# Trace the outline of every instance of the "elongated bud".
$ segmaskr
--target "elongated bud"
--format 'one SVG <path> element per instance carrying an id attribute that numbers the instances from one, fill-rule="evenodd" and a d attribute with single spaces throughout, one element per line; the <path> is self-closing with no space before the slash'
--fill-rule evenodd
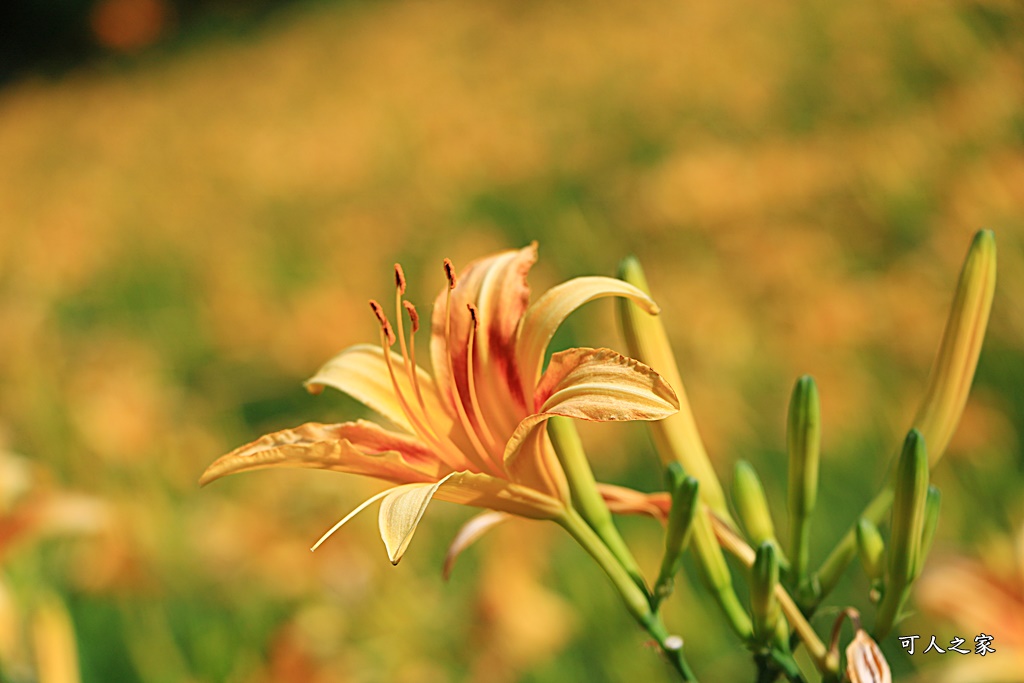
<path id="1" fill-rule="evenodd" d="M 746 531 L 752 546 L 756 547 L 767 541 L 777 544 L 774 526 L 761 482 L 753 467 L 747 461 L 741 460 L 736 463 L 732 487 L 732 497 L 738 516 Z"/>
<path id="2" fill-rule="evenodd" d="M 929 474 L 927 453 L 924 439 L 918 431 L 912 429 L 906 438 L 897 468 L 892 516 L 892 529 L 889 553 L 889 571 L 885 594 L 879 609 L 875 631 L 875 635 L 880 638 L 888 633 L 898 616 L 900 608 L 907 596 L 920 549 L 924 523 Z"/>
<path id="3" fill-rule="evenodd" d="M 941 504 L 941 492 L 934 486 L 929 484 L 927 492 L 924 513 L 924 520 L 920 546 L 915 558 L 915 562 L 911 574 L 911 580 L 915 580 L 920 574 L 931 548 L 937 526 Z"/>
<path id="4" fill-rule="evenodd" d="M 846 649 L 847 664 L 846 673 L 850 683 L 892 683 L 892 675 L 888 664 L 878 645 L 863 629 L 858 629 L 853 640 Z"/>
<path id="5" fill-rule="evenodd" d="M 775 595 L 775 589 L 779 580 L 779 565 L 774 545 L 768 541 L 758 547 L 751 573 L 751 611 L 755 641 L 766 647 L 775 636 L 780 607 Z"/>
<path id="6" fill-rule="evenodd" d="M 858 553 L 866 574 L 872 583 L 878 582 L 882 579 L 884 568 L 884 542 L 876 525 L 866 518 L 861 518 L 857 524 L 857 541 Z"/>
<path id="7" fill-rule="evenodd" d="M 927 440 L 932 466 L 942 456 L 958 424 L 972 383 L 987 325 L 996 283 L 996 248 L 994 234 L 989 230 L 982 230 L 975 235 L 962 269 L 938 353 L 929 376 L 928 387 L 913 424 Z"/>
<path id="8" fill-rule="evenodd" d="M 667 482 L 672 502 L 668 517 L 665 538 L 665 549 L 655 589 L 655 605 L 671 594 L 675 575 L 679 572 L 684 551 L 689 543 L 692 532 L 694 518 L 698 510 L 699 498 L 699 484 L 696 479 L 685 475 L 681 466 L 677 463 L 671 463 L 667 469 Z"/>
<path id="9" fill-rule="evenodd" d="M 630 301 L 622 299 L 619 304 L 620 321 L 631 356 L 655 369 L 675 390 L 680 406 L 677 413 L 663 420 L 649 423 L 659 455 L 666 466 L 673 461 L 681 462 L 686 471 L 701 482 L 701 498 L 722 519 L 731 520 L 722 487 L 709 459 L 696 425 L 673 352 L 660 317 L 649 315 Z M 636 258 L 630 257 L 620 263 L 619 278 L 650 294 L 643 270 Z"/>
<path id="10" fill-rule="evenodd" d="M 820 406 L 817 388 L 813 378 L 805 375 L 796 382 L 791 398 L 788 417 L 787 440 L 789 456 L 788 500 L 791 528 L 791 556 L 794 572 L 799 582 L 803 582 L 806 576 L 809 557 L 809 540 L 810 518 L 816 503 L 819 472 L 821 427 Z"/>
<path id="11" fill-rule="evenodd" d="M 699 575 L 719 605 L 733 630 L 742 640 L 748 640 L 752 635 L 752 625 L 749 616 L 738 599 L 733 586 L 732 579 L 721 548 L 716 538 L 709 515 L 699 510 L 693 521 L 692 543 Z"/>

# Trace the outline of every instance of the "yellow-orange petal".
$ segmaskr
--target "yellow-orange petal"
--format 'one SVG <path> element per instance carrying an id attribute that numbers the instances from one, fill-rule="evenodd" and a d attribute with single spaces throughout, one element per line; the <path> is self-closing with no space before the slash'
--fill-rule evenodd
<path id="1" fill-rule="evenodd" d="M 430 483 L 408 484 L 394 488 L 383 497 L 379 517 L 380 532 L 392 563 L 397 564 L 406 551 L 427 508 L 434 498 L 451 502 L 488 508 L 521 516 L 537 518 L 550 518 L 559 515 L 565 507 L 562 503 L 537 491 L 486 475 L 466 472 L 456 472 L 447 475 L 438 481 Z"/>
<path id="2" fill-rule="evenodd" d="M 506 445 L 504 455 L 506 461 L 517 450 L 527 435 L 541 423 L 554 415 L 594 421 L 659 420 L 674 414 L 678 408 L 678 401 L 673 390 L 654 370 L 639 362 L 607 349 L 576 348 L 554 354 L 534 396 L 535 413 L 522 420 Z"/>
<path id="3" fill-rule="evenodd" d="M 390 560 L 395 566 L 400 561 L 413 537 L 418 526 L 432 498 L 444 480 L 431 483 L 411 484 L 394 488 L 382 498 L 379 513 L 379 530 Z"/>
<path id="4" fill-rule="evenodd" d="M 442 573 L 443 579 L 448 580 L 456 560 L 464 551 L 494 527 L 512 518 L 512 516 L 506 513 L 492 510 L 488 510 L 473 517 L 464 524 L 457 533 L 449 546 L 444 562 Z"/>
<path id="5" fill-rule="evenodd" d="M 273 467 L 290 467 L 322 469 L 359 474 L 397 483 L 435 481 L 446 469 L 428 448 L 414 438 L 386 430 L 371 422 L 358 422 L 328 425 L 312 423 L 268 434 L 219 458 L 208 467 L 200 479 L 201 486 L 229 474 Z"/>
<path id="6" fill-rule="evenodd" d="M 349 395 L 389 420 L 410 434 L 415 432 L 414 428 L 396 396 L 393 383 L 381 347 L 369 344 L 361 344 L 347 348 L 323 365 L 304 385 L 312 392 L 317 393 L 326 385 Z M 448 434 L 452 431 L 453 421 L 448 412 L 443 408 L 433 381 L 429 374 L 421 368 L 416 368 L 417 376 L 429 421 L 439 433 Z M 410 404 L 417 403 L 416 394 L 407 373 L 403 371 L 404 363 L 402 356 L 389 351 L 399 388 Z"/>
<path id="7" fill-rule="evenodd" d="M 604 297 L 617 296 L 629 298 L 645 309 L 648 313 L 656 314 L 659 309 L 652 299 L 640 289 L 623 281 L 607 277 L 592 276 L 575 278 L 554 287 L 546 292 L 524 312 L 517 334 L 516 357 L 523 395 L 527 397 L 532 395 L 540 377 L 544 358 L 549 342 L 557 329 L 570 314 L 585 303 Z"/>
<path id="8" fill-rule="evenodd" d="M 450 345 L 446 341 L 446 321 L 449 292 L 446 286 L 436 298 L 431 321 L 431 359 L 437 384 L 449 409 L 455 414 L 452 372 L 448 368 L 449 354 L 460 397 L 468 398 L 467 358 L 469 333 L 472 324 L 466 307 L 471 304 L 476 308 L 480 322 L 476 332 L 476 386 L 485 416 L 506 415 L 508 406 L 522 401 L 518 384 L 509 379 L 514 369 L 512 360 L 518 323 L 529 302 L 530 291 L 526 281 L 528 272 L 537 259 L 537 247 L 534 243 L 522 249 L 505 251 L 473 261 L 460 271 L 456 286 L 451 290 Z"/>

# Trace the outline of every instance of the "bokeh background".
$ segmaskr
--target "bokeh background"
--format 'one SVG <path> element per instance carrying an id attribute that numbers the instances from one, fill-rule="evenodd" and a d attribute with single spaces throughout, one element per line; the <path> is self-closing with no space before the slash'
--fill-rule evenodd
<path id="1" fill-rule="evenodd" d="M 311 541 L 380 485 L 346 476 L 306 471 L 263 471 L 197 489 L 196 478 L 214 457 L 273 428 L 365 415 L 344 395 L 308 396 L 299 384 L 336 350 L 377 337 L 366 299 L 390 295 L 392 262 L 404 263 L 413 301 L 426 308 L 443 282 L 442 257 L 460 262 L 539 239 L 542 259 L 531 276 L 535 292 L 573 275 L 614 273 L 619 258 L 640 256 L 669 327 L 698 422 L 723 480 L 740 456 L 755 463 L 784 528 L 784 419 L 791 383 L 803 372 L 817 377 L 823 400 L 825 457 L 812 560 L 818 562 L 876 489 L 924 388 L 964 252 L 979 227 L 996 230 L 1000 281 L 975 387 L 957 436 L 934 477 L 944 492 L 943 516 L 918 609 L 899 633 L 994 637 L 995 656 L 903 655 L 894 636 L 882 645 L 905 680 L 1024 681 L 1024 454 L 1024 8 L 1014 0 L 637 2 L 388 1 L 18 0 L 6 4 L 0 70 L 0 681 L 21 683 L 568 681 L 672 680 L 592 563 L 554 525 L 523 521 L 497 530 L 462 557 L 449 584 L 439 577 L 446 544 L 471 510 L 435 504 L 401 566 L 390 566 L 368 513 L 311 555 Z M 682 581 L 666 615 L 704 681 L 752 680 L 749 661 L 693 581 Z M 599 478 L 652 491 L 661 487 L 657 461 L 641 425 L 605 425 L 583 430 Z M 611 304 L 603 301 L 576 314 L 555 344 L 623 346 Z M 621 522 L 645 569 L 657 568 L 660 530 L 648 519 Z M 868 609 L 863 573 L 852 568 L 835 601 Z M 825 633 L 835 612 L 814 622 Z"/>

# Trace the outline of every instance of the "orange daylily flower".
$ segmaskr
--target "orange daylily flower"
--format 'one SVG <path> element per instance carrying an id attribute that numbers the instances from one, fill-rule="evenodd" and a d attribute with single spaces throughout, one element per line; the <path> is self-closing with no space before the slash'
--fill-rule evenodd
<path id="1" fill-rule="evenodd" d="M 391 562 L 399 562 L 432 498 L 533 518 L 558 519 L 570 503 L 567 481 L 543 425 L 554 414 L 593 421 L 658 420 L 678 410 L 676 394 L 651 368 L 608 349 L 576 348 L 554 354 L 545 372 L 542 368 L 548 344 L 562 321 L 580 305 L 603 296 L 625 296 L 655 315 L 658 307 L 644 292 L 618 279 L 582 276 L 551 288 L 531 305 L 526 277 L 536 258 L 536 244 L 473 261 L 457 279 L 451 261 L 444 261 L 448 285 L 435 300 L 430 343 L 433 376 L 417 365 L 415 337 L 420 325 L 416 308 L 404 298 L 406 283 L 400 266 L 396 265 L 395 326 L 375 300 L 370 304 L 381 326 L 381 345 L 358 345 L 348 348 L 324 365 L 305 385 L 315 393 L 327 385 L 351 395 L 393 423 L 395 430 L 362 420 L 337 424 L 309 424 L 269 434 L 218 459 L 202 474 L 201 485 L 228 474 L 268 467 L 306 467 L 361 474 L 396 484 L 361 504 L 326 534 L 320 542 L 369 504 L 380 499 L 379 528 Z M 406 336 L 403 314 L 408 317 L 411 331 Z"/>

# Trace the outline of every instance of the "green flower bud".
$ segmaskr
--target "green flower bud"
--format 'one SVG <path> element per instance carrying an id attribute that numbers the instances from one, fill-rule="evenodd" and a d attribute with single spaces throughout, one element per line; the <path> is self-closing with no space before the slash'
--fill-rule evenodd
<path id="1" fill-rule="evenodd" d="M 775 636 L 780 608 L 774 592 L 779 580 L 779 566 L 774 545 L 766 541 L 758 547 L 751 571 L 751 610 L 755 642 L 766 647 Z"/>
<path id="2" fill-rule="evenodd" d="M 889 553 L 889 574 L 884 597 L 880 606 L 875 634 L 879 638 L 884 637 L 895 622 L 901 606 L 907 596 L 920 550 L 925 518 L 925 506 L 927 495 L 929 474 L 927 453 L 923 436 L 916 429 L 912 429 L 906 438 L 897 468 L 892 516 L 892 529 Z"/>
<path id="3" fill-rule="evenodd" d="M 866 574 L 873 584 L 883 578 L 884 564 L 884 542 L 876 525 L 866 518 L 862 518 L 858 521 L 856 529 L 858 553 Z"/>
<path id="4" fill-rule="evenodd" d="M 923 529 L 921 538 L 920 547 L 915 559 L 915 563 L 911 575 L 911 580 L 915 580 L 919 576 L 931 547 L 937 527 L 941 503 L 941 492 L 934 486 L 929 484 L 925 504 Z"/>
<path id="5" fill-rule="evenodd" d="M 767 541 L 777 544 L 774 526 L 761 482 L 754 468 L 747 461 L 741 460 L 736 463 L 732 487 L 732 497 L 739 518 L 745 528 L 752 545 L 756 547 Z"/>
<path id="6" fill-rule="evenodd" d="M 820 454 L 821 418 L 818 392 L 813 378 L 805 375 L 796 382 L 790 402 L 787 435 L 789 459 L 788 503 L 791 526 L 791 556 L 795 575 L 800 583 L 805 583 L 809 558 L 809 522 L 816 502 Z"/>
<path id="7" fill-rule="evenodd" d="M 683 553 L 689 543 L 693 527 L 693 521 L 698 509 L 699 499 L 699 485 L 696 479 L 685 475 L 681 466 L 677 463 L 671 463 L 667 470 L 668 485 L 672 501 L 667 523 L 665 539 L 665 549 L 658 579 L 655 586 L 654 597 L 655 606 L 671 593 L 673 586 L 673 581 L 681 566 Z"/>

